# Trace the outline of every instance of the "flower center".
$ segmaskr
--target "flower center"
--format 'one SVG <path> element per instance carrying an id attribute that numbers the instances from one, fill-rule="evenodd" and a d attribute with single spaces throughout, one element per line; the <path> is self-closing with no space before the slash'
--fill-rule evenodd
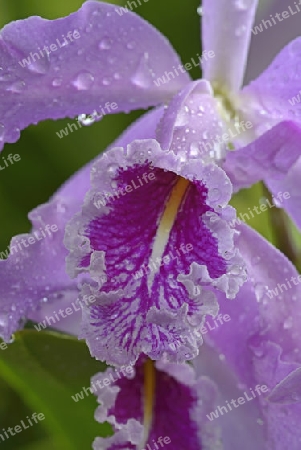
<path id="1" fill-rule="evenodd" d="M 253 132 L 246 128 L 246 123 L 248 120 L 245 115 L 241 110 L 240 106 L 241 102 L 239 97 L 230 96 L 222 87 L 215 86 L 214 91 L 214 97 L 217 103 L 217 109 L 230 135 L 236 137 L 238 141 L 245 145 L 254 140 Z M 234 150 L 236 146 L 230 141 L 227 146 L 229 150 Z"/>
<path id="2" fill-rule="evenodd" d="M 151 256 L 150 260 L 161 260 L 168 242 L 170 233 L 174 224 L 179 209 L 188 187 L 189 187 L 190 181 L 180 176 L 179 176 L 177 181 L 165 206 L 165 209 L 160 220 L 154 242 Z M 148 288 L 150 294 L 155 275 L 155 271 L 151 271 L 148 277 Z"/>

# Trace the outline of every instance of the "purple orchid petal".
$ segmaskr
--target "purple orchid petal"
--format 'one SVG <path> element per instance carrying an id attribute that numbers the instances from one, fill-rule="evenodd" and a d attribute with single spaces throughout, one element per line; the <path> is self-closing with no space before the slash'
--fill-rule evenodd
<path id="1" fill-rule="evenodd" d="M 249 386 L 254 389 L 255 385 L 243 385 L 232 369 L 227 364 L 227 359 L 225 359 L 225 355 L 216 349 L 204 343 L 200 350 L 200 355 L 193 361 L 193 365 L 196 371 L 197 376 L 205 376 L 209 378 L 214 385 L 216 390 L 215 399 L 213 406 L 206 414 L 207 421 L 220 430 L 220 439 L 223 445 L 222 450 L 234 450 L 238 449 L 251 450 L 266 450 L 264 431 L 260 421 L 261 415 L 261 408 L 259 402 L 259 398 L 254 398 L 251 393 Z M 244 398 L 245 404 L 238 405 L 237 398 Z M 230 322 L 220 326 L 236 326 Z"/>
<path id="2" fill-rule="evenodd" d="M 81 207 L 86 193 L 90 187 L 90 175 L 92 163 L 89 163 L 61 187 L 48 204 L 39 207 L 29 215 L 33 226 L 33 233 L 16 237 L 12 240 L 11 245 L 12 254 L 5 260 L 0 261 L 0 336 L 8 341 L 13 333 L 23 325 L 25 319 L 29 318 L 38 322 L 43 322 L 48 316 L 50 323 L 46 321 L 46 325 L 77 335 L 79 330 L 80 322 L 78 310 L 78 305 L 72 307 L 78 298 L 79 292 L 76 282 L 70 279 L 65 270 L 65 260 L 67 253 L 63 244 L 63 240 L 66 224 Z M 163 113 L 163 107 L 145 115 L 127 130 L 118 140 L 115 144 L 125 146 L 137 138 L 151 138 L 155 136 L 156 127 Z M 57 320 L 54 313 L 71 306 L 74 312 L 69 319 Z M 58 226 L 58 231 L 49 235 L 44 229 L 47 224 Z M 48 237 L 43 240 L 40 228 Z M 25 238 L 25 245 L 20 241 Z M 55 321 L 51 320 L 50 316 L 54 317 Z M 31 238 L 31 244 L 27 243 Z"/>
<path id="3" fill-rule="evenodd" d="M 157 362 L 155 366 L 145 368 L 146 364 L 154 364 L 150 362 L 142 364 L 138 363 L 132 370 L 132 375 L 124 372 L 124 376 L 116 381 L 115 385 L 102 389 L 104 374 L 96 375 L 93 379 L 92 386 L 100 404 L 94 417 L 100 422 L 107 421 L 112 424 L 115 431 L 114 436 L 107 438 L 96 438 L 93 446 L 94 450 L 108 450 L 129 449 L 154 448 L 155 443 L 160 446 L 160 439 L 173 450 L 200 450 L 204 448 L 211 450 L 215 449 L 219 441 L 218 429 L 213 424 L 206 422 L 206 413 L 214 406 L 215 388 L 208 378 L 204 377 L 196 380 L 193 369 L 185 364 L 177 364 Z M 144 394 L 149 375 L 154 378 L 154 389 L 151 394 Z M 104 377 L 116 380 L 116 375 L 110 368 Z M 151 417 L 146 417 L 147 406 L 153 402 L 153 407 L 150 413 Z"/>
<path id="4" fill-rule="evenodd" d="M 233 246 L 233 232 L 227 223 L 233 219 L 234 210 L 226 204 L 231 195 L 231 186 L 222 170 L 213 164 L 205 166 L 198 160 L 185 161 L 171 152 L 164 152 L 155 140 L 134 141 L 128 148 L 115 148 L 105 154 L 92 169 L 92 189 L 87 196 L 81 213 L 77 214 L 66 229 L 66 245 L 70 252 L 67 263 L 69 274 L 75 276 L 80 273 L 89 273 L 93 281 L 90 286 L 86 285 L 82 294 L 96 296 L 96 304 L 84 309 L 84 323 L 82 337 L 86 338 L 93 355 L 114 365 L 125 364 L 138 358 L 142 352 L 157 360 L 164 352 L 173 360 L 182 361 L 195 356 L 202 341 L 200 334 L 195 332 L 195 326 L 200 324 L 206 315 L 217 313 L 214 290 L 219 288 L 230 298 L 234 297 L 245 279 L 242 261 Z"/>
<path id="5" fill-rule="evenodd" d="M 218 112 L 218 104 L 214 98 L 212 89 L 209 83 L 203 79 L 189 84 L 178 94 L 173 99 L 166 110 L 158 128 L 157 134 L 157 138 L 164 150 L 170 149 L 177 154 L 183 154 L 183 158 L 188 157 L 192 159 L 201 158 L 205 161 L 211 161 L 220 159 L 225 152 L 226 146 L 220 146 L 216 137 L 223 135 L 224 126 Z"/>
<path id="6" fill-rule="evenodd" d="M 296 164 L 292 167 L 290 169 L 286 176 L 280 179 L 270 179 L 266 182 L 268 187 L 273 194 L 277 197 L 281 193 L 287 192 L 290 196 L 286 195 L 287 199 L 282 196 L 281 201 L 281 205 L 290 216 L 298 227 L 301 229 L 301 219 L 300 215 L 301 207 L 301 158 L 299 158 Z M 300 147 L 300 140 L 299 145 Z"/>
<path id="7" fill-rule="evenodd" d="M 270 66 L 255 80 L 243 89 L 242 93 L 247 105 L 254 100 L 258 105 L 257 109 L 263 117 L 272 118 L 276 121 L 291 120 L 300 123 L 301 119 L 300 83 L 301 79 L 301 38 L 298 38 L 286 46 L 276 57 Z"/>
<path id="8" fill-rule="evenodd" d="M 301 317 L 300 299 L 301 295 L 301 282 L 297 271 L 287 258 L 253 230 L 245 225 L 237 227 L 240 233 L 236 243 L 246 263 L 249 277 L 249 281 L 244 285 L 233 302 L 228 302 L 219 294 L 220 313 L 228 314 L 231 318 L 232 326 L 225 324 L 217 327 L 207 335 L 207 343 L 214 348 L 218 355 L 222 355 L 224 364 L 233 374 L 236 384 L 242 385 L 243 390 L 249 391 L 259 385 L 266 385 L 270 393 L 280 383 L 293 372 L 301 367 L 300 345 L 301 339 L 300 321 Z M 266 443 L 262 449 L 273 450 L 282 450 L 286 448 L 298 450 L 300 445 L 301 431 L 297 424 L 301 414 L 301 402 L 292 405 L 273 403 L 260 396 L 256 396 L 257 407 L 261 409 L 258 418 L 266 436 Z M 199 357 L 199 363 L 202 364 L 202 351 Z M 217 380 L 213 379 L 219 385 Z"/>
<path id="9" fill-rule="evenodd" d="M 298 226 L 301 227 L 301 219 L 300 215 L 301 201 L 301 191 L 300 162 L 297 162 L 301 155 L 300 138 L 301 140 L 301 128 L 293 122 L 282 122 L 247 146 L 237 151 L 232 152 L 228 152 L 223 168 L 229 176 L 234 187 L 234 191 L 247 187 L 261 180 L 265 182 L 273 194 L 277 198 L 280 193 L 287 192 L 286 198 L 282 196 L 279 200 L 277 206 L 281 205 L 287 211 Z"/>
<path id="10" fill-rule="evenodd" d="M 269 401 L 274 403 L 289 404 L 297 403 L 301 403 L 301 367 L 292 372 L 274 388 L 268 398 Z"/>
<path id="11" fill-rule="evenodd" d="M 44 205 L 31 212 L 29 216 L 33 224 L 34 232 L 28 235 L 21 235 L 12 239 L 10 248 L 11 256 L 6 260 L 0 261 L 1 283 L 0 287 L 1 309 L 1 335 L 5 340 L 9 340 L 13 332 L 22 326 L 22 322 L 45 300 L 58 298 L 63 302 L 64 295 L 71 296 L 74 291 L 74 301 L 78 294 L 75 281 L 70 281 L 66 275 L 63 264 L 57 264 L 57 259 L 63 262 L 66 256 L 66 250 L 63 245 L 64 228 L 62 225 L 64 208 L 68 206 L 56 199 L 48 205 Z M 48 226 L 55 226 L 56 231 L 52 232 Z"/>
<path id="12" fill-rule="evenodd" d="M 235 191 L 248 187 L 261 180 L 267 181 L 272 180 L 282 180 L 297 161 L 301 155 L 300 143 L 301 133 L 301 128 L 292 122 L 282 122 L 264 134 L 247 146 L 237 151 L 228 152 L 223 167 L 230 178 Z"/>
<path id="13" fill-rule="evenodd" d="M 21 130 L 30 124 L 51 118 L 73 117 L 82 113 L 92 114 L 94 109 L 103 114 L 149 107 L 168 101 L 170 97 L 189 82 L 189 76 L 185 72 L 161 87 L 156 85 L 155 80 L 171 67 L 179 64 L 180 60 L 165 37 L 137 15 L 132 12 L 119 16 L 116 6 L 89 0 L 76 12 L 67 17 L 52 21 L 36 17 L 11 23 L 2 30 L 0 37 L 0 98 L 1 102 L 0 117 L 0 151 L 6 141 L 12 143 L 19 139 Z M 57 50 L 51 51 L 51 46 L 56 46 Z M 46 44 L 48 51 L 44 50 Z"/>
<path id="14" fill-rule="evenodd" d="M 213 85 L 221 90 L 225 90 L 238 91 L 242 83 L 246 64 L 251 35 L 251 29 L 254 18 L 258 0 L 203 0 L 202 5 L 202 39 L 204 50 L 215 52 L 215 58 L 203 58 L 203 77 L 213 83 Z"/>

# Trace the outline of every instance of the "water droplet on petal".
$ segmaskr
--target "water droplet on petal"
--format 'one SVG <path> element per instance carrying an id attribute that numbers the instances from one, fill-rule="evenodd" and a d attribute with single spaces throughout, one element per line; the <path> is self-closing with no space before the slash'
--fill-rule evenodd
<path id="1" fill-rule="evenodd" d="M 118 164 L 114 163 L 113 163 L 109 165 L 107 169 L 108 173 L 113 174 L 117 172 L 119 168 Z"/>
<path id="2" fill-rule="evenodd" d="M 293 317 L 291 316 L 289 317 L 284 321 L 283 328 L 286 329 L 291 329 L 293 324 Z"/>
<path id="3" fill-rule="evenodd" d="M 45 74 L 49 71 L 50 65 L 49 55 L 46 53 L 44 57 L 35 61 L 33 61 L 27 66 L 28 70 L 32 72 L 32 73 L 41 74 Z"/>
<path id="4" fill-rule="evenodd" d="M 5 131 L 5 127 L 1 122 L 0 125 L 0 141 L 2 141 L 4 137 Z"/>
<path id="5" fill-rule="evenodd" d="M 254 285 L 254 290 L 257 301 L 257 302 L 261 302 L 264 297 L 266 296 L 268 288 L 262 283 L 256 283 L 255 287 Z"/>
<path id="6" fill-rule="evenodd" d="M 79 90 L 87 90 L 91 88 L 94 82 L 94 77 L 90 72 L 84 71 L 86 72 L 81 72 L 72 82 L 73 86 L 77 88 Z"/>
<path id="7" fill-rule="evenodd" d="M 190 158 L 198 158 L 200 156 L 199 147 L 197 142 L 193 142 L 190 146 L 190 150 L 189 153 Z"/>
<path id="8" fill-rule="evenodd" d="M 198 15 L 202 17 L 203 13 L 203 9 L 201 5 L 200 7 L 197 8 L 197 11 Z"/>
<path id="9" fill-rule="evenodd" d="M 112 40 L 108 37 L 103 38 L 100 42 L 98 46 L 100 50 L 108 50 L 110 49 L 112 45 Z"/>
<path id="10" fill-rule="evenodd" d="M 256 255 L 257 256 L 253 256 L 251 260 L 251 261 L 254 266 L 258 264 L 261 260 L 260 256 Z"/>
<path id="11" fill-rule="evenodd" d="M 15 82 L 5 90 L 15 93 L 21 93 L 24 89 L 26 85 L 24 81 L 20 80 Z"/>
<path id="12" fill-rule="evenodd" d="M 242 267 L 236 264 L 234 264 L 230 269 L 228 272 L 229 274 L 234 275 L 240 275 L 242 270 Z"/>
<path id="13" fill-rule="evenodd" d="M 220 190 L 216 188 L 215 188 L 208 192 L 209 201 L 218 201 L 220 199 L 221 195 Z"/>
<path id="14" fill-rule="evenodd" d="M 150 87 L 153 82 L 153 78 L 150 69 L 148 65 L 149 56 L 148 53 L 144 53 L 143 57 L 139 61 L 137 69 L 135 73 L 132 77 L 131 79 L 132 83 L 138 87 L 142 88 L 146 88 Z"/>
<path id="15" fill-rule="evenodd" d="M 61 86 L 62 82 L 62 79 L 60 78 L 55 78 L 54 80 L 53 78 L 52 85 L 53 87 L 57 87 Z"/>
<path id="16" fill-rule="evenodd" d="M 236 0 L 235 3 L 236 8 L 242 11 L 246 10 L 252 6 L 253 0 Z"/>
<path id="17" fill-rule="evenodd" d="M 5 329 L 7 326 L 8 322 L 8 318 L 7 314 L 0 314 L 0 330 L 1 328 Z"/>
<path id="18" fill-rule="evenodd" d="M 128 42 L 127 45 L 126 45 L 129 50 L 130 50 L 134 49 L 136 44 L 134 43 L 136 42 L 131 41 L 133 42 Z"/>
<path id="19" fill-rule="evenodd" d="M 239 26 L 235 31 L 235 35 L 238 37 L 241 37 L 246 31 L 247 30 L 246 26 L 242 25 L 243 26 Z"/>
<path id="20" fill-rule="evenodd" d="M 93 124 L 96 120 L 96 114 L 94 113 L 90 115 L 85 114 L 81 114 L 78 116 L 78 120 L 81 124 L 85 126 L 89 126 Z"/>
<path id="21" fill-rule="evenodd" d="M 0 81 L 6 82 L 4 81 L 10 81 L 10 80 L 12 76 L 12 74 L 8 73 L 4 74 L 0 72 Z"/>
<path id="22" fill-rule="evenodd" d="M 93 27 L 93 23 L 92 25 L 91 23 L 87 25 L 85 29 L 85 30 L 88 34 L 92 29 Z"/>

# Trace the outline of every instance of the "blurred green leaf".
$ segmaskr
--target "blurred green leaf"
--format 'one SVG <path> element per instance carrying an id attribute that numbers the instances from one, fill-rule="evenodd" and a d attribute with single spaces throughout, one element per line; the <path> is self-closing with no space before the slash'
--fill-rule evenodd
<path id="1" fill-rule="evenodd" d="M 31 330 L 24 330 L 15 334 L 15 341 L 1 354 L 0 367 L 1 374 L 8 384 L 15 389 L 34 410 L 45 415 L 45 419 L 35 426 L 44 426 L 53 438 L 57 447 L 66 450 L 90 449 L 95 436 L 106 435 L 110 433 L 110 427 L 106 425 L 100 425 L 94 419 L 94 412 L 97 404 L 95 395 L 88 395 L 76 403 L 71 396 L 90 386 L 90 379 L 92 375 L 105 370 L 107 366 L 91 357 L 87 348 L 86 344 L 75 339 L 50 332 L 39 333 Z M 12 427 L 18 423 L 11 423 Z"/>

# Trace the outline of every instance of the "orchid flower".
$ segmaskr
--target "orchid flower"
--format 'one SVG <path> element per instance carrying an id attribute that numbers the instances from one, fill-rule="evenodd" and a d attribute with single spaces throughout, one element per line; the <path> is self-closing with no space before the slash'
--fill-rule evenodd
<path id="1" fill-rule="evenodd" d="M 215 449 L 220 449 L 220 434 L 218 429 L 206 418 L 206 414 L 213 408 L 216 397 L 216 390 L 214 385 L 206 375 L 196 378 L 195 371 L 187 364 L 165 363 L 161 361 L 154 363 L 150 359 L 141 358 L 134 368 L 131 373 L 127 373 L 113 385 L 104 390 L 101 383 L 112 374 L 112 368 L 108 369 L 106 373 L 101 373 L 92 378 L 91 387 L 98 398 L 100 405 L 97 409 L 95 417 L 99 422 L 108 421 L 116 431 L 112 437 L 106 438 L 96 438 L 93 446 L 94 450 L 141 449 L 158 449 L 163 447 L 174 450 L 198 450 L 202 448 Z"/>
<path id="2" fill-rule="evenodd" d="M 164 407 L 155 409 L 161 397 L 171 401 L 165 388 L 166 378 L 184 393 L 184 408 L 173 411 L 168 418 L 179 427 L 173 415 L 185 413 L 185 430 L 179 428 L 179 442 L 175 433 L 172 449 L 177 450 L 187 430 L 193 430 L 191 441 L 185 440 L 186 449 L 217 448 L 218 435 L 225 448 L 258 448 L 298 450 L 301 436 L 297 423 L 300 412 L 299 397 L 289 389 L 300 374 L 300 285 L 284 292 L 280 302 L 269 299 L 265 287 L 273 288 L 286 278 L 299 276 L 296 269 L 282 254 L 246 225 L 231 227 L 236 215 L 228 203 L 232 193 L 230 178 L 236 190 L 263 179 L 273 193 L 288 188 L 291 194 L 284 207 L 300 227 L 299 137 L 298 104 L 292 111 L 288 99 L 296 93 L 299 76 L 296 70 L 301 41 L 297 40 L 285 48 L 267 72 L 249 86 L 240 91 L 257 1 L 204 0 L 203 5 L 203 40 L 205 49 L 214 51 L 215 58 L 206 60 L 203 66 L 204 79 L 192 83 L 185 71 L 159 86 L 153 82 L 179 63 L 179 58 L 163 36 L 133 13 L 118 16 L 113 5 L 87 1 L 77 13 L 56 21 L 47 21 L 34 17 L 8 25 L 2 30 L 0 44 L 1 90 L 1 142 L 16 142 L 22 128 L 47 118 L 55 119 L 89 113 L 108 101 L 117 103 L 119 111 L 159 106 L 130 128 L 104 155 L 83 169 L 64 185 L 49 202 L 32 212 L 33 231 L 48 223 L 56 223 L 59 232 L 0 263 L 1 334 L 7 341 L 28 317 L 39 322 L 50 309 L 68 305 L 78 297 L 90 296 L 94 303 L 84 306 L 80 335 L 86 339 L 93 356 L 116 365 L 137 361 L 135 374 L 131 384 L 124 380 L 108 399 L 102 399 L 99 421 L 115 415 L 116 440 L 107 441 L 109 450 L 124 448 L 138 449 L 159 437 L 155 428 Z M 265 384 L 271 397 L 255 399 L 245 413 L 250 439 L 239 430 L 236 437 L 230 423 L 234 416 L 229 414 L 212 427 L 204 421 L 218 400 L 204 397 L 212 389 L 220 400 L 258 384 Z M 81 37 L 63 48 L 64 57 L 53 53 L 24 67 L 17 63 L 38 46 L 42 47 L 71 30 L 77 30 Z M 146 398 L 138 396 L 146 410 L 131 411 L 122 402 L 131 389 L 141 390 L 141 358 L 147 358 L 145 383 L 149 387 L 149 377 L 158 379 L 158 389 Z M 216 315 L 219 311 L 231 311 L 235 326 L 217 329 L 198 350 L 203 340 L 200 330 L 207 315 Z M 191 370 L 183 361 L 194 358 L 195 373 L 208 383 L 208 389 L 202 389 L 191 377 Z M 79 319 L 74 313 L 69 323 L 57 325 L 79 335 Z M 198 398 L 205 401 L 196 430 L 195 414 Z M 11 242 L 19 244 L 21 235 Z M 104 443 L 98 440 L 95 449 Z"/>
<path id="3" fill-rule="evenodd" d="M 204 0 L 202 11 L 202 30 L 204 51 L 202 61 L 205 96 L 210 98 L 215 119 L 220 128 L 207 129 L 206 120 L 202 105 L 205 99 L 196 99 L 199 108 L 198 127 L 193 127 L 197 136 L 182 136 L 186 131 L 185 123 L 192 124 L 193 118 L 188 115 L 184 124 L 176 115 L 182 114 L 185 101 L 190 97 L 193 103 L 196 94 L 191 85 L 188 74 L 179 63 L 179 59 L 164 37 L 134 14 L 130 12 L 121 16 L 115 6 L 87 1 L 78 12 L 58 21 L 48 21 L 35 17 L 9 24 L 1 32 L 0 62 L 1 100 L 0 145 L 18 140 L 20 136 L 20 130 L 31 124 L 49 118 L 73 117 L 78 114 L 89 113 L 110 100 L 117 104 L 116 112 L 130 110 L 168 103 L 172 97 L 184 88 L 178 99 L 171 102 L 169 114 L 176 120 L 170 126 L 178 136 L 178 140 L 186 138 L 181 145 L 198 158 L 204 148 L 214 148 L 214 156 L 222 160 L 236 190 L 260 180 L 265 182 L 273 194 L 286 189 L 290 191 L 290 198 L 283 200 L 283 205 L 299 227 L 300 190 L 298 183 L 299 164 L 297 160 L 300 154 L 298 149 L 300 104 L 292 105 L 290 101 L 299 91 L 299 72 L 300 38 L 296 39 L 283 49 L 268 69 L 257 79 L 241 90 L 254 17 L 258 0 Z M 26 58 L 36 48 L 43 48 L 65 33 L 70 37 L 70 29 L 77 33 L 77 38 L 64 47 L 64 55 L 42 51 L 43 58 L 38 59 L 39 55 Z M 270 153 L 266 152 L 266 142 L 272 142 Z M 244 147 L 241 152 L 228 152 L 229 148 L 236 149 Z M 216 56 L 208 58 L 206 54 L 210 52 Z M 247 122 L 252 129 L 244 129 Z M 173 67 L 174 73 L 168 72 Z"/>
<path id="4" fill-rule="evenodd" d="M 192 281 L 184 278 L 190 270 L 194 285 L 198 278 L 196 265 L 205 266 L 207 273 L 202 273 L 203 282 L 222 289 L 229 298 L 235 296 L 243 279 L 242 263 L 232 249 L 232 233 L 227 223 L 234 218 L 226 204 L 230 197 L 230 187 L 226 176 L 213 163 L 227 167 L 232 157 L 233 163 L 228 171 L 237 187 L 238 160 L 251 158 L 246 177 L 253 182 L 260 172 L 263 178 L 268 174 L 278 183 L 300 155 L 297 142 L 298 126 L 291 122 L 280 123 L 243 149 L 224 155 L 226 145 L 214 146 L 216 157 L 196 149 L 200 142 L 213 140 L 225 130 L 233 116 L 236 120 L 242 109 L 232 110 L 232 96 L 223 97 L 225 92 L 237 92 L 241 83 L 256 2 L 221 4 L 217 10 L 214 2 L 203 2 L 205 18 L 203 30 L 205 49 L 212 47 L 217 57 L 204 64 L 204 76 L 212 81 L 189 82 L 188 73 L 182 73 L 166 85 L 157 87 L 152 81 L 161 73 L 180 61 L 166 39 L 132 12 L 120 17 L 112 5 L 89 1 L 76 13 L 58 21 L 48 21 L 35 17 L 9 25 L 1 32 L 2 103 L 1 142 L 15 142 L 22 127 L 49 117 L 58 118 L 91 111 L 107 100 L 116 99 L 119 111 L 165 103 L 176 93 L 165 111 L 161 108 L 150 113 L 121 139 L 116 150 L 111 150 L 93 169 L 95 186 L 86 200 L 84 209 L 68 228 L 66 243 L 71 251 L 69 273 L 89 272 L 95 283 L 103 283 L 95 270 L 96 265 L 109 277 L 103 291 L 107 303 L 112 302 L 109 291 L 117 297 L 121 290 L 128 300 L 135 294 L 132 284 L 139 285 L 149 297 L 153 288 L 162 295 L 154 273 L 130 284 L 125 277 L 133 276 L 149 258 L 166 258 L 170 252 L 179 251 L 170 228 L 180 229 L 181 203 L 187 196 L 186 207 L 200 195 L 201 221 L 193 225 L 195 241 L 208 228 L 207 221 L 212 225 L 201 253 L 194 242 L 186 242 L 195 248 L 191 254 L 176 255 L 185 269 L 178 277 L 179 266 L 172 280 L 174 290 Z M 34 229 L 51 220 L 57 223 L 60 229 L 52 238 L 30 248 L 21 255 L 12 255 L 0 265 L 5 281 L 1 287 L 2 309 L 2 334 L 7 340 L 25 316 L 39 320 L 42 309 L 36 308 L 58 298 L 60 305 L 78 297 L 78 280 L 70 281 L 65 272 L 63 261 L 67 254 L 63 246 L 63 236 L 66 223 L 79 210 L 89 186 L 89 165 L 63 187 L 48 204 L 31 213 Z M 97 229 L 107 222 L 124 231 L 124 222 L 118 222 L 115 211 L 121 200 L 114 202 L 108 217 L 106 208 L 97 208 L 92 197 L 98 192 L 130 182 L 129 176 L 143 175 L 152 165 L 159 174 L 152 189 L 159 188 L 162 196 L 154 211 L 151 226 L 136 237 L 145 239 L 141 251 L 125 259 L 127 248 L 125 244 L 120 256 L 128 266 L 124 274 L 113 245 L 111 255 L 106 255 L 107 244 L 98 241 Z M 191 326 L 204 315 L 204 304 L 190 306 L 169 292 L 170 300 L 149 302 L 143 313 L 144 321 L 156 324 L 155 330 L 139 325 L 141 343 L 134 332 L 129 342 L 125 327 L 119 341 L 127 336 L 122 347 L 127 347 L 127 358 L 139 357 L 139 351 L 158 358 L 166 348 L 169 354 L 180 329 L 191 336 Z M 50 43 L 58 33 L 68 30 L 77 30 L 80 37 L 65 48 L 64 59 L 54 52 L 24 68 L 17 62 L 37 44 Z M 100 340 L 99 332 L 106 333 L 111 329 L 94 326 L 99 318 L 93 306 L 85 316 L 84 335 Z M 98 344 L 92 345 L 97 355 L 116 363 L 123 353 L 113 356 L 114 340 L 101 349 Z M 137 143 L 126 149 L 134 139 L 155 138 L 161 143 Z M 189 345 L 191 352 L 185 355 L 195 356 L 200 339 L 195 337 Z M 158 332 L 158 312 L 162 305 L 164 328 Z M 276 145 L 269 145 L 269 152 L 257 154 L 257 148 L 270 142 Z M 130 218 L 129 237 L 134 238 L 138 230 Z M 108 178 L 100 182 L 96 172 L 108 169 Z M 151 193 L 151 183 L 141 187 L 137 194 Z M 205 256 L 211 252 L 215 259 L 214 272 Z M 209 288 L 211 305 L 207 312 L 215 313 L 214 296 Z M 219 44 L 221 40 L 228 42 L 226 58 Z M 178 326 L 171 313 L 180 310 L 181 316 Z M 284 140 L 291 151 L 278 151 Z M 159 275 L 165 277 L 167 268 L 160 266 Z M 143 157 L 135 154 L 138 145 L 143 149 Z M 162 229 L 171 211 L 167 231 Z M 134 169 L 126 170 L 128 157 Z M 121 312 L 111 307 L 111 317 Z M 237 33 L 237 22 L 245 24 Z M 238 141 L 251 139 L 248 133 L 242 140 L 240 135 Z M 265 166 L 275 155 L 274 164 Z M 122 34 L 128 37 L 126 43 L 120 38 Z M 144 145 L 150 145 L 147 156 Z M 121 270 L 113 275 L 113 267 Z M 214 98 L 211 83 L 217 93 Z M 195 172 L 199 160 L 202 166 Z M 212 169 L 212 184 L 208 179 Z M 213 222 L 221 218 L 219 226 Z M 78 260 L 80 251 L 84 259 Z M 108 266 L 112 274 L 105 273 Z M 85 285 L 83 289 L 96 289 Z M 116 241 L 118 247 L 123 243 Z"/>

